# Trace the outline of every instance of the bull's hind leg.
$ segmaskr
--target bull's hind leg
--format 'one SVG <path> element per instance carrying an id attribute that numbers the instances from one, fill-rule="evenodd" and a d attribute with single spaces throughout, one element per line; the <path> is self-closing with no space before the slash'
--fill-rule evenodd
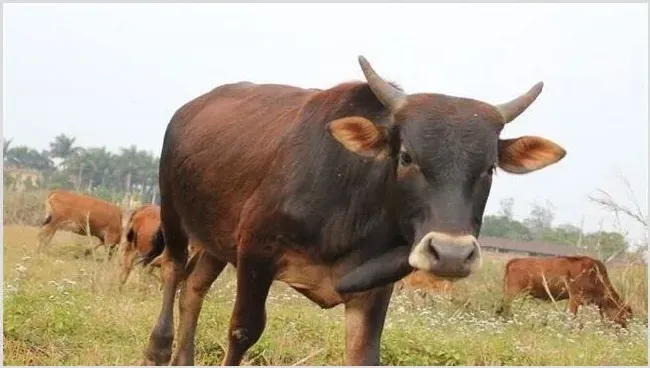
<path id="1" fill-rule="evenodd" d="M 165 245 L 161 268 L 161 276 L 163 287 L 162 307 L 156 323 L 151 333 L 148 346 L 145 351 L 145 365 L 167 365 L 171 358 L 171 350 L 174 336 L 173 315 L 173 310 L 176 292 L 184 274 L 184 269 L 187 258 L 187 248 L 188 238 L 182 228 L 177 214 L 174 209 L 166 206 L 164 202 L 161 208 L 161 216 L 164 233 Z"/>
<path id="2" fill-rule="evenodd" d="M 272 254 L 264 254 L 264 250 L 251 252 L 249 247 L 240 245 L 238 250 L 237 265 L 237 288 L 235 305 L 231 317 L 228 335 L 229 341 L 228 350 L 222 364 L 229 366 L 239 365 L 246 351 L 257 342 L 265 328 L 266 320 L 265 304 L 274 276 L 275 269 Z M 259 249 L 265 249 L 272 253 L 275 245 L 260 244 Z"/>
<path id="3" fill-rule="evenodd" d="M 50 207 L 48 201 L 46 201 L 46 216 L 42 224 L 38 234 L 37 239 L 36 252 L 40 254 L 42 247 L 50 243 L 51 240 L 57 229 L 55 225 L 52 220 L 53 220 Z"/>
<path id="4" fill-rule="evenodd" d="M 196 328 L 198 319 L 204 298 L 210 287 L 227 264 L 205 252 L 201 252 L 194 257 L 199 257 L 194 266 L 192 259 L 188 268 L 191 268 L 191 272 L 182 287 L 179 302 L 179 308 L 180 320 L 178 328 L 178 346 L 176 355 L 172 362 L 172 365 L 190 366 L 194 365 L 194 341 Z"/>
<path id="5" fill-rule="evenodd" d="M 44 225 L 40 230 L 37 236 L 37 245 L 36 250 L 38 254 L 42 251 L 43 247 L 48 245 L 58 229 L 56 225 L 50 222 Z"/>
<path id="6" fill-rule="evenodd" d="M 345 351 L 345 365 L 380 365 L 380 342 L 387 310 L 393 289 L 393 285 L 389 285 L 375 291 L 371 291 L 364 295 L 350 300 L 345 303 L 345 338 L 346 342 Z"/>

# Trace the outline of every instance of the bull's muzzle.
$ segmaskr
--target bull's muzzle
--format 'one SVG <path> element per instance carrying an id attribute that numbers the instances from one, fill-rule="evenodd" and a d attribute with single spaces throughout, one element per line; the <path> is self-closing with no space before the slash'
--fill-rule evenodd
<path id="1" fill-rule="evenodd" d="M 438 277 L 447 278 L 464 278 L 471 274 L 474 269 L 480 265 L 481 254 L 479 241 L 473 235 L 455 235 L 437 232 L 430 232 L 424 236 L 411 252 L 408 260 L 410 265 L 414 268 L 429 272 Z"/>

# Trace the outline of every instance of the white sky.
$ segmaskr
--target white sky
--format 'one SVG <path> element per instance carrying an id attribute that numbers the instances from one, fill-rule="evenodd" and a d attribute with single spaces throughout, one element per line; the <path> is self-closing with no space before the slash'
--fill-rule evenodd
<path id="1" fill-rule="evenodd" d="M 526 112 L 504 129 L 503 136 L 540 135 L 563 145 L 569 151 L 562 163 L 522 177 L 498 172 L 486 212 L 496 212 L 500 198 L 514 196 L 516 217 L 526 216 L 532 201 L 550 200 L 557 207 L 555 224 L 567 222 L 579 224 L 584 215 L 585 230 L 595 231 L 601 218 L 610 229 L 613 218 L 590 203 L 586 197 L 600 187 L 626 202 L 628 194 L 616 175 L 620 172 L 628 177 L 643 209 L 647 214 L 648 126 L 648 4 L 205 4 L 4 4 L 4 35 L 4 137 L 14 138 L 14 145 L 24 144 L 43 150 L 59 132 L 74 136 L 82 146 L 104 146 L 113 151 L 132 144 L 159 154 L 165 128 L 173 112 L 184 103 L 218 85 L 243 80 L 325 88 L 344 81 L 362 79 L 356 56 L 362 53 L 382 75 L 401 84 L 408 92 L 434 92 L 477 98 L 494 104 L 512 99 L 542 79 L 546 84 L 543 93 Z M 626 219 L 623 224 L 635 239 L 641 237 L 643 228 Z"/>

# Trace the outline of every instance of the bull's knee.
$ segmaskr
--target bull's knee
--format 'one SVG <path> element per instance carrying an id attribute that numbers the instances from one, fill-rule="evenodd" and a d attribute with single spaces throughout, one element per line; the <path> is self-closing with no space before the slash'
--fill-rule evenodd
<path id="1" fill-rule="evenodd" d="M 240 327 L 232 330 L 229 337 L 230 343 L 239 350 L 246 350 L 256 342 L 260 338 L 260 333 L 256 333 L 248 328 Z"/>

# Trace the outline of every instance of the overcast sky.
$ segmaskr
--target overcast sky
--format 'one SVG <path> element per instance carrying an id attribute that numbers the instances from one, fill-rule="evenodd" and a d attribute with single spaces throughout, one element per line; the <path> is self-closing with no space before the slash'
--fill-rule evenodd
<path id="1" fill-rule="evenodd" d="M 535 82 L 544 81 L 545 87 L 537 101 L 503 131 L 503 136 L 538 135 L 554 140 L 569 151 L 559 164 L 522 177 L 498 172 L 486 212 L 496 212 L 500 198 L 515 197 L 515 216 L 522 218 L 529 212 L 531 202 L 550 200 L 557 208 L 555 224 L 570 222 L 578 225 L 583 217 L 586 230 L 595 231 L 601 218 L 609 229 L 614 219 L 590 203 L 586 197 L 600 187 L 625 202 L 629 196 L 617 176 L 620 172 L 628 177 L 643 209 L 647 214 L 648 126 L 648 5 L 642 4 L 4 4 L 4 36 L 4 136 L 15 139 L 13 144 L 45 149 L 59 132 L 74 136 L 81 146 L 104 146 L 113 151 L 132 144 L 159 154 L 165 128 L 173 112 L 187 101 L 220 84 L 243 80 L 325 88 L 347 80 L 362 79 L 356 55 L 364 54 L 380 74 L 401 84 L 408 92 L 435 92 L 475 98 L 492 103 L 505 102 L 528 90 Z M 624 225 L 636 239 L 642 237 L 642 228 L 625 219 Z"/>

